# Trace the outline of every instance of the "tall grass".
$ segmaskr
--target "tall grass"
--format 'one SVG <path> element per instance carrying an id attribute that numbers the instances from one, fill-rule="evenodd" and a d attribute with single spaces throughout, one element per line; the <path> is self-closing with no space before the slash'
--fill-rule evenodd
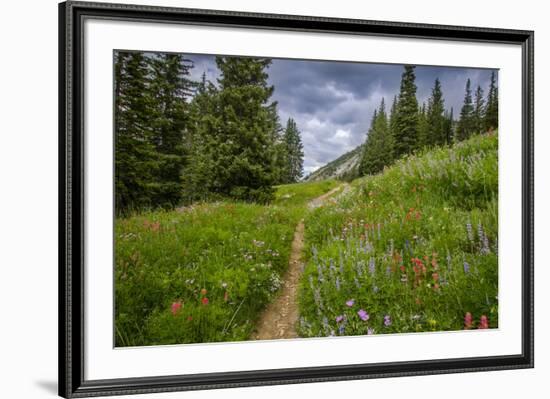
<path id="1" fill-rule="evenodd" d="M 244 203 L 222 202 L 198 204 L 173 211 L 149 212 L 127 218 L 117 218 L 115 226 L 115 323 L 116 346 L 134 346 L 244 340 L 249 337 L 258 314 L 276 293 L 281 283 L 281 277 L 287 267 L 295 226 L 304 215 L 308 201 L 328 191 L 337 185 L 333 180 L 323 182 L 278 186 L 276 200 L 269 206 Z"/>
<path id="2" fill-rule="evenodd" d="M 300 290 L 300 334 L 305 337 L 318 336 L 455 330 L 498 327 L 498 140 L 495 134 L 478 136 L 449 148 L 436 149 L 404 159 L 380 174 L 354 181 L 348 194 L 309 214 L 306 220 L 307 263 Z"/>

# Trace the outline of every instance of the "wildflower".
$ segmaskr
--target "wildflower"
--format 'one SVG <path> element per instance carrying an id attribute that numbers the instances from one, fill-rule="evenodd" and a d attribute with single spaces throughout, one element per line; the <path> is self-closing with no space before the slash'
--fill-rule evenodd
<path id="1" fill-rule="evenodd" d="M 369 320 L 370 316 L 369 315 L 365 310 L 361 309 L 357 312 L 361 320 L 365 321 Z"/>
<path id="2" fill-rule="evenodd" d="M 480 318 L 479 329 L 487 329 L 489 328 L 489 324 L 488 319 L 486 315 L 482 315 Z"/>
<path id="3" fill-rule="evenodd" d="M 472 323 L 473 319 L 472 318 L 472 314 L 469 312 L 467 312 L 464 317 L 464 329 L 468 329 L 472 328 Z"/>
<path id="4" fill-rule="evenodd" d="M 385 315 L 384 318 L 384 324 L 387 328 L 388 327 L 392 324 L 392 321 L 390 315 Z"/>
<path id="5" fill-rule="evenodd" d="M 373 292 L 376 293 L 379 291 L 379 287 L 377 286 L 373 286 Z"/>
<path id="6" fill-rule="evenodd" d="M 466 224 L 467 236 L 469 241 L 472 242 L 473 242 L 474 236 L 473 238 L 473 233 L 472 226 L 470 221 L 469 220 Z"/>
<path id="7" fill-rule="evenodd" d="M 181 308 L 182 307 L 182 303 L 181 301 L 177 301 L 173 303 L 172 303 L 171 307 L 171 311 L 174 316 L 176 315 Z"/>
<path id="8" fill-rule="evenodd" d="M 373 331 L 375 330 L 369 327 L 367 330 L 367 335 L 374 335 L 375 332 Z"/>
<path id="9" fill-rule="evenodd" d="M 201 301 L 203 305 L 208 305 L 209 303 L 209 299 L 207 297 L 203 297 Z"/>
<path id="10" fill-rule="evenodd" d="M 341 287 L 340 280 L 338 276 L 337 275 L 335 282 L 336 289 L 339 291 Z"/>
<path id="11" fill-rule="evenodd" d="M 207 290 L 204 288 L 202 288 L 200 292 L 203 296 L 207 294 Z"/>
<path id="12" fill-rule="evenodd" d="M 354 299 L 349 299 L 351 300 L 346 301 L 346 305 L 349 307 L 352 307 L 353 306 L 355 302 Z"/>
<path id="13" fill-rule="evenodd" d="M 335 319 L 337 323 L 339 323 L 343 321 L 344 319 L 344 315 L 337 315 Z"/>
<path id="14" fill-rule="evenodd" d="M 470 270 L 470 265 L 465 260 L 463 264 L 464 273 L 468 274 Z"/>
<path id="15" fill-rule="evenodd" d="M 224 282 L 221 284 L 222 288 L 226 288 L 227 287 L 227 283 L 225 282 Z"/>
<path id="16" fill-rule="evenodd" d="M 369 261 L 369 272 L 372 276 L 375 272 L 375 260 L 372 256 Z"/>

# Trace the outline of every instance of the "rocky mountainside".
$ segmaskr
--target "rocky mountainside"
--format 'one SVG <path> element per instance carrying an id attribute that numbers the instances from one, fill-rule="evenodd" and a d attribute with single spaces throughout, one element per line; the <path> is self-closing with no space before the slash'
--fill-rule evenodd
<path id="1" fill-rule="evenodd" d="M 332 178 L 346 180 L 351 180 L 358 177 L 357 169 L 360 161 L 363 149 L 363 145 L 361 145 L 346 153 L 313 172 L 304 178 L 305 181 L 318 181 Z"/>

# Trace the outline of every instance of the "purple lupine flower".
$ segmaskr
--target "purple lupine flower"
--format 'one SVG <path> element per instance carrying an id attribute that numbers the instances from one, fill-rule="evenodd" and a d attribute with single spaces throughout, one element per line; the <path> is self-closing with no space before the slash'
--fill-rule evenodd
<path id="1" fill-rule="evenodd" d="M 375 332 L 373 331 L 375 330 L 369 327 L 367 330 L 367 335 L 374 335 Z"/>
<path id="2" fill-rule="evenodd" d="M 345 331 L 345 326 L 346 328 L 345 324 L 343 324 L 339 326 L 338 331 L 339 335 L 344 335 Z"/>
<path id="3" fill-rule="evenodd" d="M 357 312 L 357 313 L 361 320 L 365 321 L 369 320 L 370 316 L 369 315 L 365 310 L 361 309 Z"/>
<path id="4" fill-rule="evenodd" d="M 338 276 L 336 278 L 335 285 L 337 290 L 339 291 L 341 287 L 340 280 Z"/>
<path id="5" fill-rule="evenodd" d="M 351 300 L 346 301 L 346 305 L 349 307 L 352 307 L 353 306 L 355 302 L 354 299 L 349 299 Z"/>
<path id="6" fill-rule="evenodd" d="M 468 274 L 470 270 L 470 266 L 468 262 L 464 261 L 463 265 L 464 273 Z"/>
<path id="7" fill-rule="evenodd" d="M 375 261 L 374 257 L 371 257 L 369 261 L 369 272 L 372 276 L 375 272 Z"/>
<path id="8" fill-rule="evenodd" d="M 390 315 L 385 315 L 384 318 L 384 325 L 387 327 L 391 325 L 392 323 L 392 321 Z"/>
<path id="9" fill-rule="evenodd" d="M 337 323 L 339 323 L 343 321 L 345 317 L 343 316 L 345 315 L 337 315 L 335 319 Z"/>

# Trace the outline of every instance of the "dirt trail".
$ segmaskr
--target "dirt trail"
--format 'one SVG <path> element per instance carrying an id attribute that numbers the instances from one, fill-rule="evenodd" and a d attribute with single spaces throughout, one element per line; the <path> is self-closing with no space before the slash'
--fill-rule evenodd
<path id="1" fill-rule="evenodd" d="M 252 335 L 252 339 L 260 340 L 281 339 L 295 338 L 298 337 L 295 327 L 299 317 L 298 306 L 297 302 L 299 281 L 304 267 L 302 260 L 302 255 L 304 244 L 304 221 L 302 220 L 296 227 L 292 244 L 288 270 L 285 275 L 282 286 L 278 295 L 267 307 L 262 314 L 257 325 L 257 331 Z M 337 192 L 343 189 L 343 192 L 347 192 L 349 188 L 349 184 L 345 183 L 310 201 L 308 207 L 311 209 L 321 206 L 326 200 Z"/>

